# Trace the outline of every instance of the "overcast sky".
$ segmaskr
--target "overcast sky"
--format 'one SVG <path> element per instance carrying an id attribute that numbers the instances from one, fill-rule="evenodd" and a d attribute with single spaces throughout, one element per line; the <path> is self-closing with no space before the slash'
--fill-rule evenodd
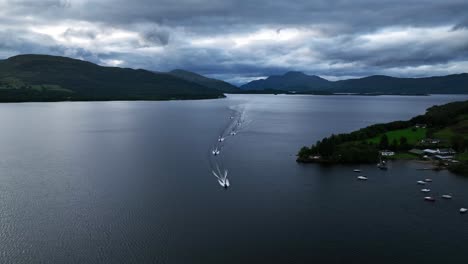
<path id="1" fill-rule="evenodd" d="M 163 71 L 180 68 L 239 84 L 247 81 L 292 70 L 318 75 L 330 79 L 339 79 L 379 74 L 416 77 L 468 72 L 468 0 L 397 0 L 393 1 L 373 0 L 332 1 L 298 0 L 281 1 L 269 0 L 114 0 L 0 0 L 0 59 L 15 55 L 29 53 L 60 55 L 91 61 L 103 65 L 126 67 Z"/>

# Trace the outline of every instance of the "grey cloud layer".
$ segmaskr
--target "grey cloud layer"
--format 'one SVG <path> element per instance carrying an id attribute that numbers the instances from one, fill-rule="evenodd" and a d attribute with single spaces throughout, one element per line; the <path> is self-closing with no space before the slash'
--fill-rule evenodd
<path id="1" fill-rule="evenodd" d="M 45 0 L 41 1 L 25 0 L 0 0 L 0 56 L 5 57 L 21 53 L 43 53 L 69 56 L 90 60 L 103 64 L 164 70 L 183 68 L 236 82 L 290 70 L 298 70 L 331 77 L 388 74 L 407 76 L 422 76 L 453 73 L 468 71 L 468 2 L 459 0 L 381 1 L 362 0 L 352 1 L 277 1 L 261 0 L 257 1 L 195 0 L 140 0 L 136 1 L 112 0 L 93 1 L 85 0 Z"/>

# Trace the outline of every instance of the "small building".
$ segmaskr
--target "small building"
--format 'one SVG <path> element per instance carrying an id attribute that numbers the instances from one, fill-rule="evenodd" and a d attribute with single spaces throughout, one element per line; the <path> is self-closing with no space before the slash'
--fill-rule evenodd
<path id="1" fill-rule="evenodd" d="M 428 139 L 423 139 L 419 142 L 422 144 L 439 144 L 441 141 L 439 139 L 435 139 L 427 138 Z"/>
<path id="2" fill-rule="evenodd" d="M 381 156 L 394 156 L 395 154 L 395 152 L 393 151 L 387 150 L 384 150 L 380 151 Z"/>
<path id="3" fill-rule="evenodd" d="M 424 151 L 420 149 L 412 149 L 408 151 L 410 152 L 408 153 L 414 154 L 419 156 L 424 154 Z"/>
<path id="4" fill-rule="evenodd" d="M 457 153 L 452 149 L 438 149 L 438 154 L 447 156 L 450 155 L 454 155 Z"/>
<path id="5" fill-rule="evenodd" d="M 431 157 L 440 160 L 451 160 L 455 157 L 453 156 L 457 153 L 452 149 L 435 149 L 437 150 L 431 149 L 425 149 L 424 152 L 428 157 Z"/>
<path id="6" fill-rule="evenodd" d="M 433 156 L 437 159 L 442 160 L 451 160 L 455 157 L 454 156 L 438 155 Z"/>
<path id="7" fill-rule="evenodd" d="M 435 155 L 439 154 L 438 151 L 439 150 L 429 149 L 424 149 L 423 152 L 428 155 Z"/>

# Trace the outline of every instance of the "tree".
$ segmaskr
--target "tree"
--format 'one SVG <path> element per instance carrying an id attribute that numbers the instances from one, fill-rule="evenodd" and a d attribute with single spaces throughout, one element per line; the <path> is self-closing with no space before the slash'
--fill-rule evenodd
<path id="1" fill-rule="evenodd" d="M 301 148 L 298 154 L 299 157 L 303 158 L 307 158 L 310 154 L 310 149 L 304 146 L 304 147 Z"/>
<path id="2" fill-rule="evenodd" d="M 452 148 L 458 152 L 463 152 L 466 150 L 467 146 L 467 142 L 463 136 L 459 134 L 458 134 L 451 137 L 451 144 Z"/>
<path id="3" fill-rule="evenodd" d="M 379 147 L 381 149 L 387 149 L 389 145 L 389 142 L 388 137 L 385 133 L 381 138 L 380 140 Z"/>
<path id="4" fill-rule="evenodd" d="M 399 146 L 398 147 L 398 143 L 396 139 L 394 138 L 392 141 L 392 142 L 389 148 L 394 151 L 397 151 Z"/>
<path id="5" fill-rule="evenodd" d="M 408 141 L 406 137 L 402 136 L 399 141 L 400 145 L 399 145 L 401 150 L 408 150 L 410 147 L 408 143 Z"/>

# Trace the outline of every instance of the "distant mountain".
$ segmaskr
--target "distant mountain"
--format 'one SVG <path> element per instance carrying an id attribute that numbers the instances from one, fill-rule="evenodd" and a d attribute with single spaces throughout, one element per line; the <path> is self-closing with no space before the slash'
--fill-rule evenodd
<path id="1" fill-rule="evenodd" d="M 307 75 L 299 72 L 289 72 L 280 76 L 271 76 L 264 80 L 256 80 L 241 86 L 241 89 L 250 90 L 274 89 L 278 90 L 302 92 L 315 91 L 322 91 L 346 93 L 388 94 L 468 94 L 468 73 L 450 75 L 437 77 L 415 78 L 400 78 L 378 75 L 361 78 L 336 81 L 329 81 L 320 77 Z"/>
<path id="2" fill-rule="evenodd" d="M 48 101 L 71 100 L 153 100 L 214 98 L 223 97 L 222 92 L 168 74 L 154 73 L 147 70 L 112 67 L 104 67 L 88 62 L 64 57 L 41 55 L 20 55 L 4 60 L 0 60 L 0 101 Z"/>
<path id="3" fill-rule="evenodd" d="M 296 91 L 300 92 L 316 90 L 323 90 L 331 88 L 331 82 L 327 80 L 317 76 L 313 76 L 307 75 L 301 72 L 290 71 L 282 75 L 274 75 L 262 80 L 257 80 L 253 81 L 241 86 L 240 88 L 246 90 L 262 90 L 269 89 L 289 91 Z"/>
<path id="4" fill-rule="evenodd" d="M 237 87 L 231 84 L 221 80 L 206 77 L 193 72 L 188 71 L 179 69 L 177 69 L 170 72 L 168 73 L 179 78 L 192 82 L 199 84 L 203 86 L 221 91 L 227 93 L 236 93 L 240 91 L 241 90 Z"/>
<path id="5" fill-rule="evenodd" d="M 332 90 L 336 92 L 370 93 L 383 93 L 406 94 L 468 94 L 468 76 L 467 72 L 462 74 L 457 74 L 437 77 L 415 78 L 400 78 L 378 75 L 357 79 L 351 79 L 334 82 L 334 86 Z"/>

